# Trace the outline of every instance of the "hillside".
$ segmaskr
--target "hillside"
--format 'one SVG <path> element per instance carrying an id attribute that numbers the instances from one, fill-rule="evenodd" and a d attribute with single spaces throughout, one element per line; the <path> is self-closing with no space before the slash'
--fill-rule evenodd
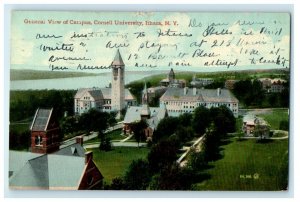
<path id="1" fill-rule="evenodd" d="M 74 72 L 65 72 L 47 71 L 29 70 L 21 70 L 11 69 L 10 72 L 10 79 L 11 81 L 16 80 L 32 80 L 45 79 L 62 78 L 75 77 L 94 76 L 98 74 L 93 73 Z"/>

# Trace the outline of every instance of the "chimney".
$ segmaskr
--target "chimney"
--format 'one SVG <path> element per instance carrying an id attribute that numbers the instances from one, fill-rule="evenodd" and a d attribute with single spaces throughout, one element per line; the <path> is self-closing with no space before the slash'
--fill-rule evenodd
<path id="1" fill-rule="evenodd" d="M 195 96 L 197 93 L 197 89 L 195 88 L 193 88 L 193 95 Z"/>
<path id="2" fill-rule="evenodd" d="M 186 95 L 188 90 L 188 88 L 186 87 L 184 87 L 184 95 Z"/>
<path id="3" fill-rule="evenodd" d="M 93 152 L 91 151 L 89 151 L 85 153 L 85 164 L 86 164 L 91 160 L 93 159 Z"/>
<path id="4" fill-rule="evenodd" d="M 220 96 L 221 92 L 221 89 L 219 88 L 217 88 L 217 96 Z"/>
<path id="5" fill-rule="evenodd" d="M 80 144 L 82 147 L 83 143 L 83 136 L 77 136 L 76 139 L 76 143 Z"/>

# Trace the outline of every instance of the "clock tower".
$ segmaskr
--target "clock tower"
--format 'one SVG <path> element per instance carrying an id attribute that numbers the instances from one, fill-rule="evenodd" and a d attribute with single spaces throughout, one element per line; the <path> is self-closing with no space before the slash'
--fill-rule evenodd
<path id="1" fill-rule="evenodd" d="M 122 59 L 119 49 L 118 49 L 114 59 L 112 63 L 111 62 L 112 74 L 112 80 L 111 85 L 112 83 L 111 92 L 111 107 L 112 111 L 115 111 L 119 113 L 124 108 L 125 108 L 125 95 L 124 79 L 125 65 Z"/>

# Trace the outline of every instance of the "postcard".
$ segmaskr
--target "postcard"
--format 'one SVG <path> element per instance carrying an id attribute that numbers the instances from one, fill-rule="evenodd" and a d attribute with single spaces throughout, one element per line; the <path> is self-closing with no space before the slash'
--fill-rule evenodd
<path id="1" fill-rule="evenodd" d="M 11 13 L 10 57 L 9 144 L 9 189 L 17 190 L 150 190 L 225 191 L 288 191 L 289 149 L 290 45 L 290 13 L 244 12 L 86 12 L 64 11 L 15 11 Z"/>

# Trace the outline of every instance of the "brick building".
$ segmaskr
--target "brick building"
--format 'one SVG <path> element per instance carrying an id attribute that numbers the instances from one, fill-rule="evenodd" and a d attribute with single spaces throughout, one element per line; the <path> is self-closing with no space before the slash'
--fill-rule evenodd
<path id="1" fill-rule="evenodd" d="M 83 142 L 83 137 L 76 137 L 76 143 L 60 148 L 60 144 L 58 141 L 58 135 L 59 127 L 53 116 L 53 109 L 38 109 L 33 120 L 31 127 L 31 152 L 15 151 L 9 151 L 9 187 L 12 189 L 21 189 L 26 190 L 30 189 L 37 190 L 72 190 L 99 189 L 102 185 L 103 177 L 93 160 L 93 153 L 89 151 L 88 153 L 82 146 Z"/>

